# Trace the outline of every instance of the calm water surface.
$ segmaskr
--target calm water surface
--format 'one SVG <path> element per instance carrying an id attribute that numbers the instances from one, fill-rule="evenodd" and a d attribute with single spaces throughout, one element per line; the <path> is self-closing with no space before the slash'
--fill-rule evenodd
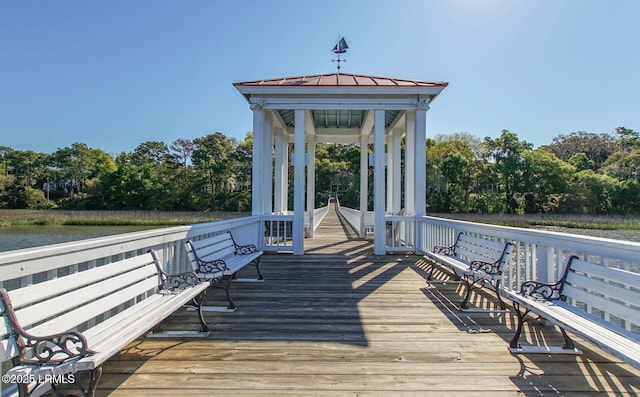
<path id="1" fill-rule="evenodd" d="M 637 242 L 640 242 L 640 230 L 609 230 L 587 229 L 566 228 L 558 227 L 540 227 L 535 229 L 550 231 L 590 236 Z"/>
<path id="2" fill-rule="evenodd" d="M 6 251 L 60 243 L 92 238 L 138 231 L 152 229 L 152 227 L 131 226 L 69 226 L 60 225 L 56 226 L 22 226 L 0 227 L 0 251 Z"/>
<path id="3" fill-rule="evenodd" d="M 0 251 L 6 251 L 32 247 L 66 242 L 78 240 L 151 229 L 154 227 L 126 226 L 15 226 L 0 228 Z M 609 238 L 629 241 L 640 242 L 640 230 L 603 230 L 545 227 L 539 229 L 544 230 Z"/>

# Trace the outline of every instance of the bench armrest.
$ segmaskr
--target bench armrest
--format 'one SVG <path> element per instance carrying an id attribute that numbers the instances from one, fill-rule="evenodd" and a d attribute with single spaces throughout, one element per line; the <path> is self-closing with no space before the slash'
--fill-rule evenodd
<path id="1" fill-rule="evenodd" d="M 554 283 L 546 283 L 533 280 L 527 280 L 521 285 L 520 292 L 521 295 L 541 300 L 547 300 L 547 301 L 563 299 L 562 294 L 563 287 L 569 271 L 574 260 L 579 259 L 577 256 L 573 255 L 568 258 L 568 260 L 562 275 L 559 280 Z"/>
<path id="2" fill-rule="evenodd" d="M 501 261 L 491 262 L 486 262 L 477 260 L 473 260 L 475 261 L 470 262 L 470 271 L 481 271 L 489 275 L 500 275 L 502 272 L 500 268 Z"/>
<path id="3" fill-rule="evenodd" d="M 238 255 L 245 255 L 255 253 L 258 251 L 256 246 L 254 244 L 242 245 L 237 245 L 236 243 L 235 248 L 235 254 Z"/>
<path id="4" fill-rule="evenodd" d="M 454 255 L 455 245 L 449 246 L 445 246 L 437 245 L 433 247 L 433 252 L 437 254 L 449 256 L 453 256 Z"/>
<path id="5" fill-rule="evenodd" d="M 17 337 L 17 342 L 20 352 L 20 364 L 34 364 L 40 366 L 50 364 L 58 364 L 68 360 L 87 356 L 96 353 L 88 347 L 88 343 L 85 337 L 81 333 L 74 331 L 69 331 L 56 334 L 40 336 L 35 336 L 24 330 L 17 320 L 11 301 L 5 289 L 0 289 L 0 294 L 6 315 L 8 316 L 14 331 Z"/>
<path id="6" fill-rule="evenodd" d="M 197 285 L 199 282 L 198 276 L 193 272 L 188 272 L 176 274 L 169 274 L 162 271 L 162 282 L 161 289 L 171 291 L 175 291 L 180 290 Z"/>
<path id="7" fill-rule="evenodd" d="M 529 297 L 540 300 L 544 300 L 548 301 L 560 299 L 560 295 L 562 287 L 562 280 L 554 283 L 546 283 L 540 282 L 533 280 L 527 280 L 521 285 L 520 289 L 520 293 L 522 296 Z"/>
<path id="8" fill-rule="evenodd" d="M 240 245 L 236 243 L 234 238 L 231 232 L 227 231 L 234 245 L 235 252 L 233 253 L 236 255 L 245 255 L 255 253 L 258 251 L 256 246 L 254 244 Z"/>
<path id="9" fill-rule="evenodd" d="M 225 271 L 229 269 L 225 261 L 221 259 L 218 259 L 210 261 L 205 261 L 196 256 L 196 260 L 198 264 L 198 271 L 204 273 L 215 273 Z"/>

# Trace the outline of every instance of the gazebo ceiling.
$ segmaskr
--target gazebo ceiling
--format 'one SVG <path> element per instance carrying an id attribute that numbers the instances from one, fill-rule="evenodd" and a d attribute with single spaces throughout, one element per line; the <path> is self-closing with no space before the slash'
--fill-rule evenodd
<path id="1" fill-rule="evenodd" d="M 318 110 L 312 110 L 312 115 L 314 123 L 314 127 L 317 129 L 329 128 L 333 129 L 354 128 L 360 129 L 365 118 L 367 110 L 354 110 L 332 109 L 322 109 Z M 294 110 L 277 110 L 287 127 L 294 127 Z M 393 122 L 400 112 L 399 110 L 385 110 L 385 127 L 389 127 Z"/>

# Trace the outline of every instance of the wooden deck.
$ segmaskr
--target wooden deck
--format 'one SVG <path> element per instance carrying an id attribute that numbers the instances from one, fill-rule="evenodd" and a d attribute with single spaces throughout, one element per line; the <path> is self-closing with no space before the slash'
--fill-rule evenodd
<path id="1" fill-rule="evenodd" d="M 460 286 L 453 283 L 431 287 L 425 282 L 425 264 L 419 256 L 373 256 L 370 241 L 362 240 L 331 211 L 312 239 L 307 239 L 305 256 L 265 255 L 262 268 L 267 281 L 261 284 L 233 284 L 233 297 L 239 308 L 235 313 L 207 313 L 207 319 L 212 328 L 210 338 L 191 340 L 145 338 L 138 341 L 106 364 L 98 392 L 99 396 L 184 396 L 189 395 L 280 396 L 284 395 L 301 396 L 445 395 L 449 396 L 636 395 L 640 392 L 640 372 L 592 346 L 578 342 L 586 354 L 580 357 L 535 355 L 513 356 L 506 350 L 516 317 L 512 314 L 464 314 L 456 310 L 462 292 Z M 177 313 L 163 325 L 166 329 L 198 326 L 189 314 Z M 546 326 L 535 338 L 560 342 L 559 332 Z M 471 303 L 478 306 L 493 306 L 495 300 L 490 295 L 477 294 Z M 222 291 L 212 291 L 208 299 L 222 302 Z M 448 273 L 438 273 L 437 277 L 446 278 Z"/>

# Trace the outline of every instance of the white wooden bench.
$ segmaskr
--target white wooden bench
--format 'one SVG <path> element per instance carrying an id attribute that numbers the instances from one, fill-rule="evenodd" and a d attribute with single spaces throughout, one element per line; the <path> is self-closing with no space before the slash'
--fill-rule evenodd
<path id="1" fill-rule="evenodd" d="M 640 368 L 640 335 L 637 330 L 640 325 L 640 274 L 620 269 L 592 263 L 572 255 L 568 261 L 562 277 L 556 283 L 545 283 L 534 281 L 527 281 L 522 284 L 519 292 L 505 291 L 505 297 L 511 299 L 517 312 L 518 321 L 514 335 L 509 344 L 510 351 L 514 353 L 545 353 L 582 354 L 568 335 L 567 331 L 579 336 L 620 358 L 626 362 Z M 526 317 L 530 312 L 558 326 L 564 338 L 564 346 L 520 346 L 519 341 L 524 323 L 532 317 Z"/>
<path id="2" fill-rule="evenodd" d="M 501 297 L 500 288 L 503 269 L 508 259 L 512 247 L 512 243 L 490 240 L 471 236 L 461 232 L 457 236 L 453 246 L 435 246 L 433 250 L 425 252 L 425 257 L 432 263 L 428 281 L 433 282 L 432 277 L 435 265 L 440 264 L 452 269 L 458 278 L 465 284 L 466 290 L 464 298 L 460 305 L 460 310 L 468 312 L 483 312 L 489 310 L 478 308 L 469 308 L 468 304 L 472 290 L 476 287 L 487 287 L 493 290 L 496 294 L 501 312 L 507 309 Z"/>
<path id="3" fill-rule="evenodd" d="M 187 257 L 192 269 L 201 281 L 208 281 L 213 288 L 224 288 L 228 302 L 227 307 L 204 306 L 203 311 L 235 311 L 237 308 L 230 295 L 230 281 L 249 282 L 261 282 L 265 280 L 260 271 L 259 264 L 263 251 L 259 251 L 254 244 L 242 245 L 237 245 L 230 230 L 229 231 L 212 237 L 196 241 L 188 240 L 185 244 Z M 257 279 L 238 279 L 235 274 L 247 265 L 256 267 Z"/>
<path id="4" fill-rule="evenodd" d="M 14 361 L 3 380 L 14 380 L 21 395 L 38 394 L 49 387 L 55 392 L 73 382 L 84 395 L 93 396 L 102 371 L 102 364 L 128 344 L 158 325 L 163 320 L 184 305 L 193 305 L 197 309 L 201 328 L 197 336 L 206 336 L 209 330 L 202 315 L 201 306 L 209 283 L 200 283 L 194 273 L 171 275 L 165 273 L 154 250 L 144 254 L 36 284 L 11 290 L 1 289 L 0 361 Z"/>

